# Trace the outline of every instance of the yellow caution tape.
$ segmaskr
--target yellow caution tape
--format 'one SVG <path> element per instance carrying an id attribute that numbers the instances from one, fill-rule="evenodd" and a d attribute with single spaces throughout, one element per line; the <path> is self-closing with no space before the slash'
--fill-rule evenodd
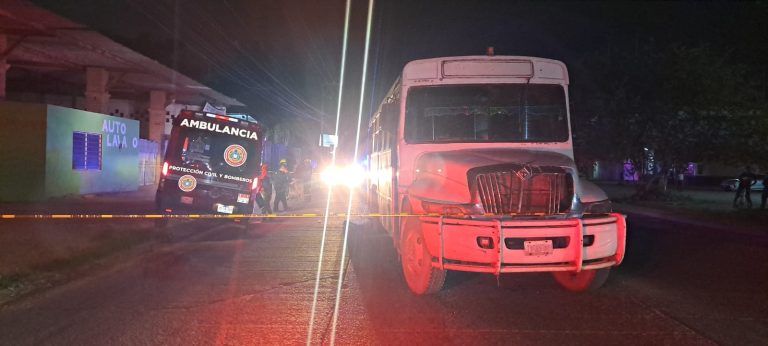
<path id="1" fill-rule="evenodd" d="M 319 218 L 326 217 L 325 214 L 317 213 L 285 214 L 276 214 L 271 214 L 0 214 L 0 220 L 23 219 L 237 219 L 260 218 Z M 332 213 L 326 216 L 335 218 L 358 217 L 438 217 L 442 216 L 447 217 L 466 217 L 470 215 L 460 213 L 450 214 L 428 213 L 421 214 L 403 213 L 388 214 L 376 213 L 353 213 L 349 214 L 343 213 Z M 515 214 L 493 214 L 487 213 L 473 216 L 487 216 L 491 217 L 506 216 L 515 216 Z M 539 213 L 527 215 L 525 216 L 539 215 Z"/>
<path id="2" fill-rule="evenodd" d="M 164 218 L 181 219 L 220 219 L 263 218 L 314 218 L 325 217 L 325 214 L 311 213 L 304 213 L 300 214 L 0 214 L 0 219 L 160 219 Z M 328 214 L 328 217 L 338 218 L 353 217 L 410 217 L 433 216 L 441 216 L 441 214 L 409 214 L 405 213 L 391 214 L 381 214 L 377 213 L 363 214 L 355 214 L 338 213 L 334 214 Z M 446 214 L 442 216 L 467 216 L 463 214 Z"/>

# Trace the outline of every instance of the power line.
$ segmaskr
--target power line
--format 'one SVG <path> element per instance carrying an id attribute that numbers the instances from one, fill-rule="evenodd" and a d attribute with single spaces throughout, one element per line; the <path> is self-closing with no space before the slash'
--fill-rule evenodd
<path id="1" fill-rule="evenodd" d="M 221 53 L 211 48 L 213 46 L 210 42 L 206 42 L 193 30 L 187 30 L 192 33 L 191 37 L 186 40 L 185 45 L 207 61 L 226 78 L 250 90 L 257 89 L 253 87 L 256 85 L 261 89 L 273 92 L 273 95 L 260 95 L 267 101 L 273 103 L 291 113 L 304 117 L 319 121 L 320 120 L 307 112 L 302 110 L 294 104 L 288 101 L 281 95 L 273 91 L 272 88 L 263 88 L 264 84 L 252 78 L 243 72 L 238 68 L 233 69 L 236 75 L 220 65 L 217 61 L 223 60 Z M 131 0 L 127 1 L 136 8 L 146 17 L 157 24 L 162 29 L 168 33 L 174 35 L 178 35 L 178 27 L 174 30 L 169 28 L 151 14 L 142 6 Z M 154 2 L 152 4 L 156 6 L 159 5 Z M 277 98 L 275 99 L 271 98 L 270 96 Z"/>

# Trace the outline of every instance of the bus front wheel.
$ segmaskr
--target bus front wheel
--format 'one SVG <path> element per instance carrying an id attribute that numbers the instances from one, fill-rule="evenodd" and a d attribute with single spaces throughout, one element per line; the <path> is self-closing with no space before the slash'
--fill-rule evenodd
<path id="1" fill-rule="evenodd" d="M 432 257 L 427 248 L 426 243 L 421 230 L 418 218 L 410 217 L 405 217 L 403 221 L 403 228 L 401 242 L 401 249 L 400 253 L 403 272 L 407 283 L 411 291 L 415 294 L 419 295 L 435 293 L 442 289 L 446 276 L 446 271 L 432 266 Z"/>

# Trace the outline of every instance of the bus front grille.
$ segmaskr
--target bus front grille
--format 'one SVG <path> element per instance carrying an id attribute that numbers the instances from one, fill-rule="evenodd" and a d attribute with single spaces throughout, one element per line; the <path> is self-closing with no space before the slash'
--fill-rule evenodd
<path id="1" fill-rule="evenodd" d="M 573 180 L 570 174 L 563 172 L 549 172 L 543 171 L 539 168 L 529 169 L 522 168 L 517 170 L 513 169 L 479 173 L 475 175 L 475 191 L 486 213 L 495 214 L 518 215 L 553 215 L 565 213 L 570 210 L 573 196 Z"/>

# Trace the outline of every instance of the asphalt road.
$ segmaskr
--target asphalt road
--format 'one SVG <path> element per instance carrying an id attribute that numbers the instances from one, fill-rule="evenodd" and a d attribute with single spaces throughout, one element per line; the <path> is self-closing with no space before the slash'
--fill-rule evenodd
<path id="1" fill-rule="evenodd" d="M 421 298 L 408 293 L 391 243 L 382 231 L 356 219 L 348 243 L 351 254 L 343 264 L 345 268 L 337 324 L 332 319 L 341 262 L 343 227 L 341 219 L 332 219 L 327 234 L 312 337 L 313 344 L 329 344 L 333 338 L 337 344 L 643 344 L 699 344 L 768 345 L 768 240 L 734 235 L 652 219 L 630 216 L 629 250 L 625 263 L 613 271 L 604 289 L 586 294 L 571 294 L 559 288 L 547 274 L 517 274 L 497 278 L 491 275 L 451 273 L 442 292 Z M 286 218 L 263 223 L 248 232 L 233 223 L 183 222 L 170 225 L 167 239 L 152 253 L 0 308 L 0 345 L 62 344 L 92 345 L 305 344 L 312 309 L 322 228 L 321 220 L 313 218 Z M 321 212 L 324 200 L 315 197 L 315 202 L 293 212 Z M 340 200 L 333 205 L 336 212 L 344 211 Z"/>

